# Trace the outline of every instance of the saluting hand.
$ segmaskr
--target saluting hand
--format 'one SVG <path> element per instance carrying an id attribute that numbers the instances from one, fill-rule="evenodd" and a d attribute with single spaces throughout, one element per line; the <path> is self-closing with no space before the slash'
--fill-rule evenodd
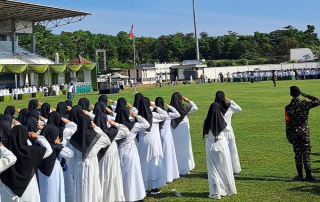
<path id="1" fill-rule="evenodd" d="M 97 127 L 95 123 L 92 121 L 91 120 L 91 124 L 93 128 L 96 128 Z"/>
<path id="2" fill-rule="evenodd" d="M 169 109 L 170 105 L 169 105 L 166 103 L 164 103 L 167 108 Z"/>
<path id="3" fill-rule="evenodd" d="M 43 126 L 39 124 L 38 125 L 37 127 L 39 130 L 43 130 L 44 126 Z"/>
<path id="4" fill-rule="evenodd" d="M 183 96 L 182 99 L 186 102 L 190 102 L 190 101 L 187 97 Z"/>
<path id="5" fill-rule="evenodd" d="M 67 111 L 71 111 L 73 109 L 69 106 L 67 106 Z"/>
<path id="6" fill-rule="evenodd" d="M 132 108 L 131 104 L 127 102 L 126 106 L 130 109 L 132 109 Z"/>
<path id="7" fill-rule="evenodd" d="M 38 102 L 38 106 L 40 107 L 44 104 L 42 102 Z"/>
<path id="8" fill-rule="evenodd" d="M 114 103 L 114 101 L 110 99 L 107 100 L 109 101 L 107 102 Z"/>
<path id="9" fill-rule="evenodd" d="M 38 134 L 33 132 L 29 132 L 28 135 L 31 139 L 35 139 L 40 135 Z"/>
<path id="10" fill-rule="evenodd" d="M 115 126 L 116 123 L 114 121 L 110 120 L 108 120 L 108 121 L 111 126 Z"/>
<path id="11" fill-rule="evenodd" d="M 132 112 L 130 112 L 130 115 L 134 118 L 136 118 L 138 115 L 136 113 Z"/>
<path id="12" fill-rule="evenodd" d="M 45 119 L 43 116 L 39 115 L 39 119 L 42 121 L 46 120 Z"/>
<path id="13" fill-rule="evenodd" d="M 17 108 L 14 110 L 18 113 L 20 113 L 21 110 L 18 108 Z"/>
<path id="14" fill-rule="evenodd" d="M 225 101 L 228 102 L 230 102 L 230 99 L 226 97 L 225 96 Z"/>
<path id="15" fill-rule="evenodd" d="M 68 119 L 62 117 L 61 119 L 65 124 L 66 122 L 66 124 L 70 122 Z"/>
<path id="16" fill-rule="evenodd" d="M 82 110 L 85 115 L 88 115 L 90 113 L 88 111 L 84 110 Z"/>

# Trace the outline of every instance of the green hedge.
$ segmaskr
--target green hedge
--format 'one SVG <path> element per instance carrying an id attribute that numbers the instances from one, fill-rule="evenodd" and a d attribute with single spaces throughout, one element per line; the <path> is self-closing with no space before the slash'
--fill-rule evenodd
<path id="1" fill-rule="evenodd" d="M 210 67 L 217 67 L 234 66 L 240 66 L 253 65 L 270 64 L 277 64 L 281 63 L 280 59 L 279 58 L 269 59 L 269 60 L 262 58 L 258 58 L 260 59 L 252 60 L 243 59 L 235 60 L 222 60 L 218 61 L 210 60 L 206 61 L 207 66 Z"/>

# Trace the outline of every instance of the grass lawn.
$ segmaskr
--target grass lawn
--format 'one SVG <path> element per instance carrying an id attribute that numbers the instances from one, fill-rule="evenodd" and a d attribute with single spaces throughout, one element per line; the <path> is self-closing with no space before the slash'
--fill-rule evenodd
<path id="1" fill-rule="evenodd" d="M 304 92 L 320 97 L 320 80 L 312 80 L 310 81 L 286 81 L 278 82 L 278 87 L 274 88 L 272 82 L 252 83 L 194 84 L 185 86 L 181 85 L 175 87 L 175 91 L 179 91 L 197 104 L 199 111 L 190 115 L 190 121 L 193 150 L 196 166 L 189 176 L 182 177 L 162 189 L 162 193 L 155 197 L 149 197 L 144 201 L 213 201 L 208 196 L 208 186 L 206 168 L 205 142 L 202 138 L 202 125 L 209 107 L 213 101 L 217 90 L 223 90 L 228 98 L 233 100 L 242 107 L 243 111 L 234 115 L 232 122 L 235 133 L 242 169 L 242 173 L 236 176 L 236 184 L 238 195 L 222 198 L 222 201 L 320 201 L 320 183 L 293 182 L 292 178 L 296 175 L 292 146 L 285 140 L 284 106 L 290 102 L 289 89 L 290 85 L 297 85 Z M 311 110 L 309 123 L 311 131 L 312 161 L 313 174 L 320 177 L 320 140 L 319 109 Z M 147 87 L 138 88 L 138 91 L 153 100 L 158 96 L 162 96 L 168 104 L 173 92 L 172 86 L 164 86 L 163 88 Z M 128 89 L 116 95 L 110 95 L 109 98 L 116 99 L 123 96 L 131 103 L 133 103 L 133 89 Z M 65 101 L 65 96 L 38 99 L 42 102 L 48 102 L 54 106 L 61 101 Z M 11 104 L 21 108 L 27 107 L 28 101 L 15 101 L 11 103 L 4 103 L 0 105 L 0 110 L 3 111 L 6 106 Z M 92 103 L 96 102 L 98 97 L 97 93 L 76 96 L 73 102 L 77 102 L 80 97 L 87 97 Z M 175 194 L 174 189 L 182 194 L 178 198 Z"/>

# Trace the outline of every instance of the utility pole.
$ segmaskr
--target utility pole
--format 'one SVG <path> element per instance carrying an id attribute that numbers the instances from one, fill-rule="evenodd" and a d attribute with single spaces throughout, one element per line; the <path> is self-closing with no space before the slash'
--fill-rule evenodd
<path id="1" fill-rule="evenodd" d="M 195 40 L 196 52 L 196 59 L 199 60 L 200 60 L 199 45 L 197 32 L 196 17 L 196 11 L 195 4 L 195 0 L 191 0 L 193 1 L 193 10 L 194 26 L 195 34 L 195 38 L 196 42 Z"/>

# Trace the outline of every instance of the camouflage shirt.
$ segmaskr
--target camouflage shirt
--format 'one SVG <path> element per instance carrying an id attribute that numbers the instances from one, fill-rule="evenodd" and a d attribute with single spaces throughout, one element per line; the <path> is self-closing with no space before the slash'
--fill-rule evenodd
<path id="1" fill-rule="evenodd" d="M 310 95 L 303 94 L 301 95 L 307 98 L 306 100 L 301 100 L 298 98 L 293 98 L 290 103 L 290 104 L 285 107 L 285 113 L 286 129 L 287 137 L 296 129 L 300 127 L 307 126 L 308 122 L 309 110 L 320 105 L 320 100 L 317 98 Z"/>

